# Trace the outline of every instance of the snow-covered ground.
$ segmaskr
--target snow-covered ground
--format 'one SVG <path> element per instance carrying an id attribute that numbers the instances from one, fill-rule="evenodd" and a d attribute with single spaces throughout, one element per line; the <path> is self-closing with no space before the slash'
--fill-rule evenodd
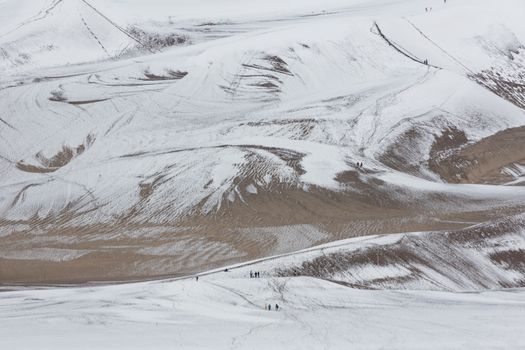
<path id="1" fill-rule="evenodd" d="M 189 214 L 211 214 L 227 201 L 244 201 L 256 191 L 268 191 L 273 183 L 320 187 L 336 191 L 349 190 L 334 179 L 339 173 L 353 169 L 357 161 L 365 161 L 368 169 L 389 173 L 380 179 L 395 182 L 396 174 L 380 158 L 403 134 L 415 128 L 425 133 L 405 161 L 424 164 L 434 137 L 451 125 L 463 131 L 471 142 L 495 132 L 524 124 L 525 114 L 523 110 L 467 77 L 495 67 L 503 68 L 523 61 L 525 32 L 518 14 L 524 3 L 510 0 L 496 4 L 492 1 L 428 1 L 435 9 L 427 14 L 421 1 L 293 1 L 248 5 L 240 1 L 208 1 L 196 7 L 192 1 L 174 2 L 158 0 L 152 2 L 124 1 L 43 1 L 33 2 L 3 1 L 0 5 L 6 20 L 0 25 L 1 65 L 0 96 L 2 115 L 0 173 L 2 177 L 0 210 L 4 219 L 56 216 L 63 212 L 90 212 L 90 218 L 79 221 L 103 222 L 132 213 L 135 221 L 163 222 Z M 165 26 L 177 33 L 199 26 L 207 33 L 222 31 L 216 25 L 241 27 L 224 37 L 190 40 L 165 50 L 129 58 L 121 52 L 141 44 L 128 35 L 135 24 L 159 34 Z M 300 173 L 271 151 L 275 148 L 299 155 Z M 413 58 L 429 60 L 438 70 L 401 55 L 380 36 L 377 28 Z M 419 173 L 427 183 L 438 179 L 422 166 Z M 487 198 L 483 188 L 479 188 L 475 197 Z M 265 164 L 253 172 L 253 161 Z M 141 189 L 149 187 L 147 199 Z"/>
<path id="2" fill-rule="evenodd" d="M 426 291 L 358 290 L 325 280 L 308 277 L 273 277 L 249 278 L 246 268 L 241 271 L 218 272 L 200 277 L 198 281 L 193 278 L 112 286 L 13 291 L 0 293 L 0 348 L 5 349 L 269 349 L 494 349 L 519 349 L 525 347 L 523 316 L 525 312 L 525 289 L 463 293 Z M 272 311 L 265 310 L 266 304 L 272 304 Z M 248 267 L 257 272 L 258 264 Z"/>
<path id="3" fill-rule="evenodd" d="M 455 229 L 525 211 L 525 189 L 523 179 L 522 138 L 503 161 L 476 164 L 477 159 L 459 164 L 447 161 L 466 145 L 475 145 L 493 134 L 525 125 L 525 29 L 522 18 L 525 8 L 522 0 L 427 0 L 370 0 L 282 1 L 190 0 L 0 0 L 0 281 L 58 282 L 76 276 L 76 281 L 140 278 L 190 273 L 220 265 L 293 251 L 333 240 L 376 233 Z M 465 164 L 506 179 L 491 185 L 474 181 L 460 171 Z"/>
<path id="4" fill-rule="evenodd" d="M 515 0 L 187 0 L 0 0 L 0 286 L 0 349 L 368 349 L 524 349 L 525 281 L 525 144 L 522 137 L 525 120 L 525 1 Z M 178 275 L 191 276 L 146 282 L 109 285 L 114 281 Z M 80 287 L 25 287 L 24 283 L 75 283 L 93 281 Z M 252 271 L 261 272 L 261 278 L 249 278 Z"/>
<path id="5" fill-rule="evenodd" d="M 0 290 L 0 349 L 173 349 L 439 349 L 520 349 L 525 347 L 523 316 L 525 312 L 525 289 L 502 287 L 523 284 L 525 263 L 509 264 L 525 251 L 525 230 L 516 228 L 523 224 L 523 217 L 519 216 L 493 224 L 478 225 L 459 232 L 425 233 L 364 237 L 335 242 L 293 253 L 221 268 L 182 278 L 107 286 L 88 285 L 81 287 L 5 287 Z M 406 250 L 403 255 L 398 252 L 400 247 Z M 411 246 L 416 249 L 412 253 L 406 248 Z M 250 278 L 255 271 L 260 277 Z"/>

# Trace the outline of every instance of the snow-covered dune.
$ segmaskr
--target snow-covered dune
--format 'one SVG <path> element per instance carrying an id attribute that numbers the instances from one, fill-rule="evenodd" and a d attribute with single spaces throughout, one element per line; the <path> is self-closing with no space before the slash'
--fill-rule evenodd
<path id="1" fill-rule="evenodd" d="M 336 252 L 352 254 L 378 245 L 383 255 L 389 257 L 401 237 L 395 236 L 361 238 L 314 248 L 309 251 L 231 267 L 226 271 L 219 269 L 196 277 L 110 286 L 87 286 L 79 288 L 49 289 L 23 289 L 0 292 L 0 347 L 8 349 L 65 349 L 78 348 L 101 349 L 142 349 L 146 348 L 215 349 L 344 349 L 350 347 L 364 349 L 467 349 L 522 348 L 525 344 L 522 336 L 525 307 L 525 290 L 515 289 L 470 292 L 435 291 L 365 290 L 351 288 L 340 281 L 303 276 L 278 277 L 275 273 L 279 268 L 285 268 L 297 263 L 307 263 L 312 256 L 330 256 Z M 523 233 L 508 233 L 485 244 L 485 252 L 507 248 L 523 249 Z M 355 274 L 390 276 L 394 270 L 389 264 L 374 267 L 373 261 L 367 269 L 345 266 Z M 473 250 L 465 240 L 464 253 L 473 257 Z M 462 274 L 461 266 L 456 266 L 457 277 L 469 280 Z M 261 278 L 250 278 L 249 273 L 260 272 Z M 422 287 L 428 275 L 421 274 L 419 278 Z M 442 278 L 441 283 L 451 283 Z M 455 281 L 448 286 L 455 288 Z"/>
<path id="2" fill-rule="evenodd" d="M 428 5 L 415 0 L 245 1 L 195 1 L 81 0 L 28 1 L 6 0 L 0 2 L 0 268 L 0 282 L 48 282 L 126 279 L 189 273 L 219 265 L 293 251 L 342 238 L 381 233 L 454 229 L 524 211 L 525 188 L 500 184 L 520 184 L 521 175 L 523 139 L 514 135 L 511 149 L 506 137 L 483 141 L 505 130 L 519 130 L 525 122 L 523 81 L 525 56 L 525 28 L 519 15 L 525 8 L 522 1 L 428 1 Z M 506 142 L 505 158 L 491 152 L 480 165 L 473 157 Z M 465 146 L 476 144 L 475 152 L 464 151 Z"/>
<path id="3" fill-rule="evenodd" d="M 271 272 L 281 276 L 295 276 L 302 275 L 318 277 L 357 288 L 376 289 L 394 289 L 463 291 L 525 287 L 525 235 L 523 217 L 519 216 L 484 224 L 476 225 L 466 229 L 449 232 L 431 232 L 382 236 L 351 240 L 346 244 L 342 242 L 305 252 L 300 255 L 292 255 L 293 259 L 285 259 Z"/>
<path id="4" fill-rule="evenodd" d="M 344 349 L 350 347 L 364 349 L 469 349 L 520 348 L 524 346 L 522 321 L 525 310 L 525 292 L 521 290 L 458 294 L 443 292 L 393 291 L 368 291 L 354 290 L 337 284 L 305 277 L 297 277 L 289 280 L 245 279 L 184 281 L 98 288 L 9 292 L 0 294 L 0 346 L 7 349 L 69 349 L 73 348 L 98 349 L 233 349 Z M 272 311 L 264 310 L 264 305 L 272 302 Z M 274 311 L 276 302 L 280 307 L 279 311 Z"/>

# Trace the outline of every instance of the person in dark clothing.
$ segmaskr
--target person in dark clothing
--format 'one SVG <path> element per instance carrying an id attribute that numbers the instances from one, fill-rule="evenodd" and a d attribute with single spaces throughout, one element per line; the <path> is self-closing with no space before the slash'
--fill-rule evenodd
<path id="1" fill-rule="evenodd" d="M 279 309 L 279 305 L 277 304 L 275 304 L 275 310 L 278 311 Z"/>
<path id="2" fill-rule="evenodd" d="M 198 282 L 199 278 L 199 276 L 196 276 L 196 282 Z"/>
<path id="3" fill-rule="evenodd" d="M 268 305 L 268 310 L 271 311 L 271 304 Z"/>
<path id="4" fill-rule="evenodd" d="M 251 270 L 250 273 L 250 278 L 253 278 L 253 274 Z"/>

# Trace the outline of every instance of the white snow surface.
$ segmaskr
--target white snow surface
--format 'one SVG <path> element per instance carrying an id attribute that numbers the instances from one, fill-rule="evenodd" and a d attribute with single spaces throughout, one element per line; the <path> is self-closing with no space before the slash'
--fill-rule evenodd
<path id="1" fill-rule="evenodd" d="M 134 220 L 167 221 L 198 211 L 206 215 L 220 208 L 223 200 L 235 201 L 267 189 L 273 181 L 343 191 L 335 177 L 360 161 L 396 185 L 401 176 L 378 159 L 401 134 L 414 127 L 424 130 L 429 141 L 414 153 L 426 155 L 433 137 L 450 125 L 464 131 L 471 142 L 504 129 L 524 125 L 525 111 L 469 79 L 467 75 L 496 67 L 509 67 L 524 58 L 525 29 L 521 16 L 525 9 L 523 1 L 461 0 L 444 2 L 433 0 L 425 4 L 415 0 L 244 1 L 223 0 L 179 1 L 97 0 L 3 0 L 0 5 L 0 214 L 10 220 L 52 216 L 66 210 L 91 213 L 87 222 L 103 222 L 137 208 L 140 185 L 156 185 L 145 206 L 142 202 Z M 41 167 L 65 146 L 75 148 L 84 145 L 86 149 L 64 165 L 44 172 L 21 171 L 20 164 Z M 164 37 L 174 33 L 189 40 L 169 48 L 141 46 L 155 35 Z M 299 175 L 281 159 L 267 150 L 271 147 L 302 155 L 299 161 L 304 173 Z M 422 65 L 398 53 L 379 36 L 375 22 L 386 36 L 419 60 L 425 58 L 439 69 Z M 493 199 L 492 189 L 480 187 L 465 190 L 466 198 Z M 422 186 L 437 192 L 463 192 L 461 187 L 434 186 L 428 177 L 420 180 Z M 515 195 L 524 196 L 523 188 L 495 195 L 502 203 Z M 254 183 L 246 188 L 237 188 L 237 180 L 248 178 Z M 147 33 L 130 35 L 134 26 Z M 260 167 L 253 170 L 255 156 Z M 433 5 L 432 14 L 424 11 Z"/>
<path id="2" fill-rule="evenodd" d="M 134 221 L 164 222 L 200 210 L 202 215 L 215 212 L 226 201 L 238 201 L 265 191 L 274 183 L 290 183 L 306 190 L 313 186 L 336 191 L 348 190 L 334 179 L 360 161 L 379 181 L 408 190 L 414 197 L 425 193 L 449 194 L 491 206 L 524 202 L 525 188 L 476 185 L 452 185 L 395 171 L 381 162 L 380 156 L 405 132 L 417 126 L 429 137 L 414 154 L 427 154 L 434 136 L 450 125 L 460 129 L 471 142 L 525 122 L 525 110 L 471 80 L 468 75 L 492 69 L 507 71 L 511 76 L 514 65 L 525 62 L 525 2 L 517 0 L 427 0 L 267 0 L 0 0 L 0 214 L 3 219 L 16 220 L 57 215 L 66 210 L 89 213 L 78 221 L 84 224 L 109 221 L 140 206 Z M 410 290 L 357 290 L 330 281 L 308 277 L 272 277 L 276 269 L 289 267 L 331 251 L 359 249 L 367 246 L 396 244 L 404 235 L 356 239 L 235 268 L 202 274 L 198 282 L 193 278 L 107 286 L 68 288 L 17 289 L 0 293 L 0 349 L 165 349 L 382 349 L 464 349 L 525 348 L 525 293 L 524 289 L 465 292 L 472 284 L 455 284 L 430 268 L 423 271 L 448 291 Z M 404 277 L 409 273 L 405 265 L 368 265 L 330 276 L 343 281 Z M 290 237 L 279 237 L 278 252 L 290 250 L 299 238 L 312 243 L 325 234 L 311 226 L 287 226 Z M 74 260 L 88 251 L 46 248 L 30 252 L 31 256 L 58 262 Z M 188 248 L 184 243 L 143 248 L 146 254 L 171 256 Z M 48 162 L 65 147 L 79 150 L 67 164 L 50 170 Z M 153 37 L 168 38 L 174 34 L 184 36 L 185 42 L 171 47 L 143 46 Z M 300 155 L 301 175 L 270 150 L 277 149 Z M 375 23 L 383 34 L 416 59 L 429 59 L 431 68 L 401 55 L 380 37 Z M 463 250 L 480 266 L 486 266 L 492 246 L 484 250 Z M 489 271 L 507 282 L 521 277 L 517 272 L 498 265 Z M 524 177 L 522 164 L 504 170 L 519 181 Z M 155 187 L 145 204 L 140 198 L 140 187 L 148 185 Z M 523 250 L 523 232 L 509 237 L 508 242 Z M 0 257 L 24 259 L 25 255 L 0 250 Z M 266 303 L 280 304 L 279 312 L 263 310 Z M 21 165 L 44 168 L 43 172 L 21 171 Z M 263 278 L 249 279 L 249 270 L 260 270 Z M 143 30 L 142 37 L 130 36 L 132 26 Z M 219 243 L 214 251 L 236 254 Z M 422 282 L 411 287 L 424 290 L 429 286 Z M 239 180 L 249 179 L 241 189 Z"/>

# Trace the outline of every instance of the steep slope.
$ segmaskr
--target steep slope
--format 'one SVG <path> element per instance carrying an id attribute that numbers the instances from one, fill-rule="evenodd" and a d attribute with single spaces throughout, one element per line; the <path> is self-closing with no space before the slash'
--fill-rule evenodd
<path id="1" fill-rule="evenodd" d="M 520 183 L 509 181 L 486 181 L 468 174 L 472 168 L 456 165 L 448 158 L 480 145 L 477 155 L 494 146 L 497 133 L 524 125 L 523 92 L 519 87 L 524 63 L 525 29 L 517 13 L 525 6 L 517 0 L 496 5 L 491 1 L 436 2 L 431 14 L 417 1 L 290 1 L 282 8 L 275 3 L 253 6 L 251 2 L 208 1 L 197 10 L 191 1 L 176 5 L 164 0 L 147 3 L 136 1 L 44 1 L 27 3 L 23 11 L 10 0 L 0 3 L 14 18 L 1 25 L 0 136 L 0 262 L 11 272 L 0 275 L 0 282 L 74 282 L 136 278 L 188 273 L 221 264 L 286 252 L 337 239 L 379 233 L 456 229 L 524 211 L 524 187 L 474 185 L 470 183 Z M 521 157 L 508 157 L 494 163 L 497 153 L 487 156 L 491 174 L 519 170 Z"/>
<path id="2" fill-rule="evenodd" d="M 56 0 L 52 1 L 27 1 L 23 3 L 12 1 L 7 1 L 0 5 L 0 10 L 4 13 L 13 13 L 12 5 L 16 10 L 22 9 L 24 14 L 19 16 L 19 20 L 13 23 L 3 22 L 0 26 L 2 53 L 3 58 L 0 62 L 0 70 L 4 75 L 21 74 L 28 71 L 34 72 L 42 67 L 55 66 L 117 58 L 121 55 L 135 43 L 130 37 L 92 10 L 82 0 Z M 29 14 L 29 9 L 35 9 L 34 13 Z"/>

